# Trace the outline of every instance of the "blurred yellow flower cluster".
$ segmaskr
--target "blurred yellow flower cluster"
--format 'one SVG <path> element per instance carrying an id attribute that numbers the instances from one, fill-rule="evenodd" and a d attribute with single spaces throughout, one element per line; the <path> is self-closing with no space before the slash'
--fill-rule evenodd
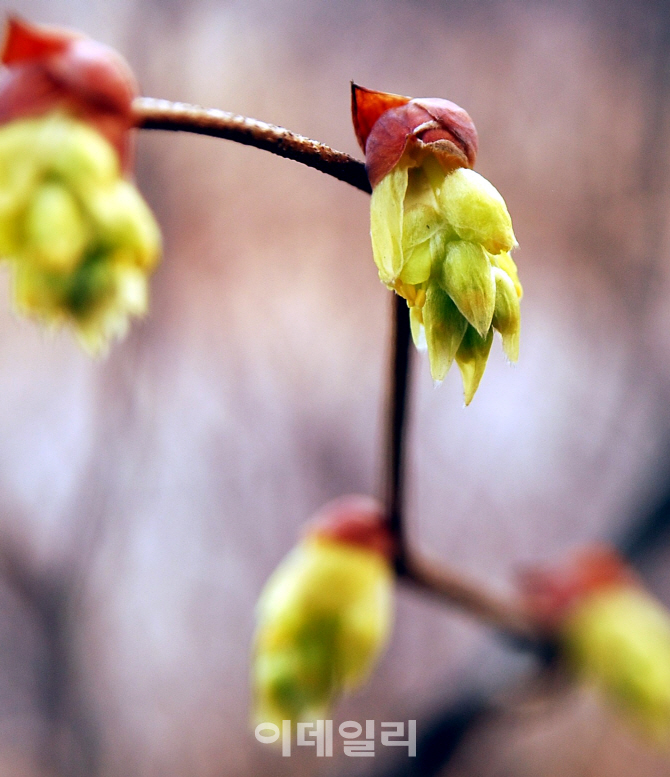
<path id="1" fill-rule="evenodd" d="M 571 665 L 582 678 L 597 685 L 633 714 L 643 729 L 660 742 L 670 745 L 670 615 L 664 607 L 643 589 L 630 586 L 616 585 L 592 592 L 576 605 L 566 619 L 561 632 L 566 655 Z"/>
<path id="2" fill-rule="evenodd" d="M 72 324 L 82 345 L 93 354 L 102 350 L 111 338 L 126 333 L 129 315 L 142 315 L 147 308 L 147 279 L 159 259 L 161 240 L 156 221 L 134 185 L 122 177 L 117 152 L 99 132 L 81 121 L 58 111 L 35 118 L 18 119 L 0 127 L 0 255 L 12 268 L 16 308 L 51 325 Z"/>
<path id="3" fill-rule="evenodd" d="M 670 612 L 644 588 L 627 562 L 610 546 L 592 546 L 573 553 L 554 568 L 543 567 L 527 570 L 520 579 L 528 610 L 545 634 L 555 643 L 566 666 L 582 681 L 598 688 L 615 704 L 628 712 L 639 728 L 659 742 L 670 745 Z"/>
<path id="4" fill-rule="evenodd" d="M 369 508 L 372 500 L 348 497 L 324 508 L 331 528 L 324 531 L 318 527 L 302 540 L 284 560 L 268 580 L 258 603 L 253 676 L 256 723 L 270 722 L 280 726 L 282 719 L 307 722 L 327 718 L 330 705 L 341 695 L 357 687 L 366 680 L 388 639 L 392 623 L 393 599 L 393 569 L 383 549 L 386 529 L 376 507 Z"/>

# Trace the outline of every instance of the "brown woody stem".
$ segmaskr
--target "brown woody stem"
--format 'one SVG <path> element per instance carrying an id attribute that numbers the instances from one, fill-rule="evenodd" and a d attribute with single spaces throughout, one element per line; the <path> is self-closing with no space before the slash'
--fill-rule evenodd
<path id="1" fill-rule="evenodd" d="M 395 542 L 395 567 L 398 575 L 404 577 L 407 573 L 406 557 L 408 552 L 404 518 L 405 452 L 405 433 L 407 425 L 412 350 L 410 346 L 411 337 L 407 307 L 405 300 L 394 292 L 393 301 L 391 351 L 388 376 L 383 467 L 384 497 L 385 510 L 389 527 Z"/>
<path id="2" fill-rule="evenodd" d="M 409 550 L 403 512 L 403 489 L 405 480 L 404 449 L 411 359 L 409 318 L 404 300 L 395 295 L 393 319 L 393 343 L 390 368 L 384 461 L 384 498 L 390 527 L 396 542 L 396 570 L 399 576 L 411 584 L 465 610 L 476 617 L 512 636 L 534 643 L 538 637 L 536 630 L 520 608 L 475 584 L 445 566 L 430 562 Z M 277 126 L 224 111 L 140 96 L 132 105 L 137 128 L 188 132 L 226 139 L 255 147 L 309 166 L 368 193 L 372 191 L 364 165 L 361 161 L 318 142 Z"/>
<path id="3" fill-rule="evenodd" d="M 277 126 L 224 111 L 159 99 L 140 97 L 135 100 L 133 106 L 136 126 L 140 128 L 191 132 L 230 140 L 255 147 L 309 166 L 349 184 L 370 194 L 371 188 L 363 163 L 347 154 L 337 151 L 325 145 Z"/>

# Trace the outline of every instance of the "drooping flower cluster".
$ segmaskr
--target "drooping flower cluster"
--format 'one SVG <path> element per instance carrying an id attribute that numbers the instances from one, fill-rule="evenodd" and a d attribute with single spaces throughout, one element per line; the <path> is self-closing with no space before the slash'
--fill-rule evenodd
<path id="1" fill-rule="evenodd" d="M 130 71 L 116 53 L 96 42 L 65 31 L 35 27 L 11 19 L 1 60 L 6 66 L 0 85 L 0 257 L 9 263 L 12 273 L 16 308 L 52 326 L 71 324 L 85 349 L 99 353 L 113 336 L 121 336 L 127 329 L 128 315 L 142 315 L 147 310 L 147 279 L 159 260 L 161 238 L 155 219 L 135 187 L 126 177 L 130 163 L 131 102 L 137 91 Z"/>
<path id="2" fill-rule="evenodd" d="M 476 130 L 468 114 L 450 101 L 431 98 L 414 99 L 353 87 L 353 116 L 357 137 L 366 154 L 366 166 L 373 189 L 371 203 L 371 233 L 373 253 L 381 281 L 407 300 L 415 344 L 428 350 L 431 372 L 435 381 L 442 381 L 455 358 L 462 374 L 466 405 L 472 400 L 485 369 L 495 330 L 501 333 L 505 352 L 511 362 L 518 360 L 521 287 L 510 251 L 517 245 L 506 204 L 494 186 L 472 170 L 477 150 Z"/>
<path id="3" fill-rule="evenodd" d="M 309 721 L 326 718 L 330 706 L 341 695 L 355 688 L 365 681 L 387 641 L 392 621 L 393 574 L 390 562 L 391 543 L 379 507 L 373 500 L 362 497 L 345 497 L 326 506 L 299 545 L 288 555 L 269 579 L 258 602 L 253 677 L 256 723 L 270 722 L 280 726 L 282 720 Z"/>
<path id="4" fill-rule="evenodd" d="M 530 611 L 547 632 L 558 637 L 559 646 L 566 663 L 583 680 L 596 686 L 632 715 L 642 729 L 658 741 L 670 744 L 670 613 L 644 589 L 625 562 L 610 548 L 596 548 L 583 552 L 556 570 L 535 570 L 526 574 L 523 583 Z"/>

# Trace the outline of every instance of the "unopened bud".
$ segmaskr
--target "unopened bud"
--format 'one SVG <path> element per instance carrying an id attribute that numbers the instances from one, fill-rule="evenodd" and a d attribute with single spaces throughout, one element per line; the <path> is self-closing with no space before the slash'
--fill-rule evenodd
<path id="1" fill-rule="evenodd" d="M 116 149 L 125 170 L 130 166 L 130 148 L 128 140 L 128 131 L 132 125 L 132 100 L 139 92 L 132 72 L 123 58 L 114 50 L 75 31 L 54 27 L 33 25 L 21 19 L 9 17 L 1 59 L 6 68 L 0 84 L 0 124 L 17 119 L 38 116 L 58 110 L 62 110 L 94 127 Z"/>
<path id="2" fill-rule="evenodd" d="M 387 640 L 391 625 L 393 574 L 389 558 L 392 548 L 381 510 L 376 503 L 366 497 L 349 497 L 326 506 L 306 536 L 280 565 L 265 586 L 258 603 L 253 676 L 257 721 L 278 723 L 283 720 L 306 721 L 327 717 L 328 710 L 340 695 L 357 687 L 367 678 Z"/>
<path id="3" fill-rule="evenodd" d="M 558 640 L 565 662 L 583 681 L 597 686 L 616 704 L 627 711 L 640 728 L 659 741 L 670 744 L 670 613 L 644 589 L 631 571 L 612 549 L 599 548 L 582 553 L 557 570 L 537 570 L 526 575 L 523 582 L 531 614 Z"/>
<path id="4" fill-rule="evenodd" d="M 475 161 L 477 150 L 477 134 L 473 122 L 464 110 L 452 102 L 439 98 L 409 98 L 371 90 L 352 84 L 352 116 L 358 140 L 366 156 L 366 167 L 371 184 L 374 188 L 400 161 L 405 154 L 411 160 L 411 166 L 420 165 L 428 155 L 434 156 L 446 172 L 462 166 L 472 167 Z"/>

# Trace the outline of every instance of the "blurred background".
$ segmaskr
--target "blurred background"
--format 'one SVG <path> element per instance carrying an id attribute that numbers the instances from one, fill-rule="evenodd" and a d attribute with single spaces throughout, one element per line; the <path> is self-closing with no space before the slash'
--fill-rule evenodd
<path id="1" fill-rule="evenodd" d="M 0 776 L 76 775 L 190 777 L 310 774 L 533 776 L 670 774 L 670 762 L 648 746 L 596 697 L 535 676 L 533 661 L 469 618 L 409 591 L 399 590 L 395 637 L 370 685 L 337 708 L 333 720 L 417 721 L 422 759 L 410 762 L 402 749 L 379 747 L 374 759 L 315 758 L 310 748 L 297 748 L 290 760 L 255 740 L 249 724 L 248 677 L 254 603 L 265 580 L 315 508 L 339 494 L 378 488 L 383 390 L 392 297 L 378 281 L 369 246 L 368 196 L 319 173 L 248 147 L 203 137 L 144 131 L 137 139 L 137 180 L 164 228 L 165 258 L 154 278 L 150 315 L 102 361 L 89 361 L 67 333 L 52 338 L 10 312 L 6 273 L 0 281 Z M 349 118 L 349 81 L 405 95 L 447 97 L 468 109 L 480 133 L 479 171 L 504 193 L 521 247 L 515 255 L 525 289 L 520 363 L 510 369 L 496 342 L 478 395 L 466 410 L 456 369 L 435 389 L 424 357 L 416 361 L 410 452 L 409 517 L 415 545 L 505 593 L 522 565 L 559 557 L 581 543 L 604 537 L 626 541 L 651 589 L 670 604 L 670 550 L 663 540 L 670 461 L 670 10 L 666 2 L 451 0 L 187 0 L 17 0 L 10 9 L 33 21 L 73 26 L 119 49 L 135 69 L 144 94 L 223 108 L 282 125 L 360 157 Z"/>

